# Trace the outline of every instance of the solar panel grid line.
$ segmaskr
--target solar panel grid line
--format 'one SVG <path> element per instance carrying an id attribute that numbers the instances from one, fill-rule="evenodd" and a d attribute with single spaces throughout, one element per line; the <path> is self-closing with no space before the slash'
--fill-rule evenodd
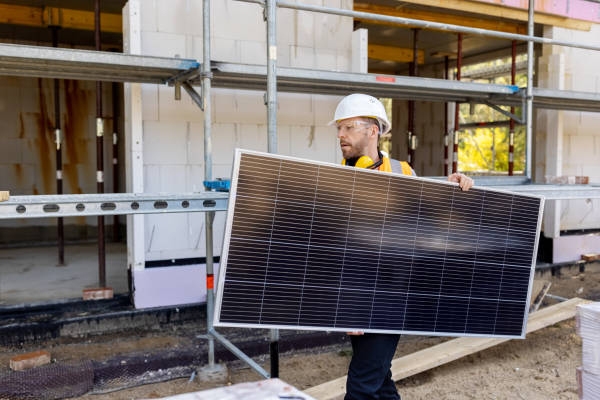
<path id="1" fill-rule="evenodd" d="M 512 212 L 514 197 L 510 200 L 510 210 L 508 213 L 508 229 L 506 229 L 506 244 L 509 240 L 509 236 L 512 217 Z M 505 268 L 502 268 L 499 279 L 499 283 L 500 289 L 503 287 L 503 283 Z M 498 324 L 498 313 L 500 309 L 500 305 L 498 303 L 494 317 L 494 325 L 497 326 Z M 505 265 L 506 259 L 507 250 L 506 246 L 503 252 L 503 260 L 502 264 Z M 501 298 L 502 289 L 499 290 L 498 296 Z"/>
<path id="2" fill-rule="evenodd" d="M 308 257 L 305 257 L 303 276 L 304 278 L 302 282 L 302 288 L 300 296 L 301 299 L 304 299 L 305 290 L 306 286 L 306 277 L 308 269 L 309 261 Z M 301 300 L 296 323 L 298 325 L 300 325 L 301 318 L 302 312 L 302 307 L 303 303 Z M 313 227 L 314 218 L 315 212 L 315 207 L 312 207 L 310 230 L 312 231 Z M 312 197 L 313 205 L 316 201 L 316 190 Z M 308 242 L 308 248 L 310 249 L 312 237 L 311 235 Z M 317 172 L 316 181 L 318 184 L 319 176 Z M 305 308 L 306 312 L 310 314 L 310 309 Z"/>
<path id="3" fill-rule="evenodd" d="M 337 298 L 336 303 L 338 307 L 335 307 L 335 312 L 332 321 L 333 326 L 336 326 L 338 319 L 339 312 L 339 305 L 342 298 L 343 280 L 345 263 L 347 254 L 349 233 L 350 229 L 350 219 L 352 216 L 352 206 L 354 202 L 353 189 L 354 191 L 354 185 L 352 185 L 350 193 L 348 193 L 350 198 L 348 206 L 349 216 L 345 225 L 345 231 L 343 248 L 342 255 L 342 260 L 341 264 L 339 284 L 336 291 L 337 293 Z M 355 179 L 355 176 L 352 176 L 353 180 Z"/>
<path id="4" fill-rule="evenodd" d="M 270 233 L 268 241 L 267 254 L 266 264 L 267 266 L 271 264 L 273 253 L 272 255 L 273 235 L 273 226 L 275 222 L 277 202 L 278 191 L 275 191 L 274 206 L 270 222 L 271 226 Z M 267 267 L 264 276 L 264 280 L 262 286 L 262 294 L 260 298 L 260 316 L 258 322 L 261 323 L 265 315 L 264 310 L 265 303 L 265 299 L 272 300 L 265 295 L 267 288 L 269 273 L 273 271 Z M 281 166 L 281 162 L 279 162 L 279 166 L 278 170 L 277 179 L 275 186 L 277 189 L 279 186 L 279 182 Z M 273 296 L 272 291 L 271 292 L 271 296 Z"/>
<path id="5" fill-rule="evenodd" d="M 412 263 L 415 257 L 416 241 L 416 234 L 418 231 L 419 216 L 420 208 L 420 201 L 422 198 L 423 187 L 422 184 L 419 188 L 419 203 L 416 210 L 416 218 L 414 231 L 415 233 L 413 242 L 411 247 L 410 247 L 412 251 L 410 257 L 410 265 L 408 268 L 409 273 L 408 275 L 406 292 L 409 293 L 410 291 L 410 285 L 412 281 L 413 264 Z M 409 303 L 408 300 L 408 296 L 401 298 L 400 304 L 403 306 L 403 312 L 399 315 L 401 315 L 402 324 L 398 330 L 404 331 L 406 330 L 405 321 L 406 323 L 407 308 Z"/>
<path id="6" fill-rule="evenodd" d="M 261 153 L 242 151 L 236 155 L 215 312 L 215 325 L 328 330 L 344 330 L 357 327 L 367 331 L 472 335 L 522 336 L 527 317 L 523 317 L 531 285 L 533 256 L 536 251 L 543 200 L 534 196 L 516 196 L 511 193 L 477 189 L 462 193 L 453 185 L 420 178 L 404 177 Z M 496 230 L 494 225 L 504 221 L 497 214 L 507 212 L 507 203 L 517 217 L 517 222 Z M 264 284 L 260 293 L 248 278 L 254 274 L 262 276 Z M 239 210 L 235 200 L 242 195 L 249 197 L 260 196 L 260 201 L 241 201 Z M 273 225 L 267 228 L 258 221 L 263 217 L 271 218 Z M 260 302 L 260 308 L 241 303 Z M 264 315 L 259 324 L 255 315 Z M 268 252 L 267 256 L 254 253 Z"/>
<path id="7" fill-rule="evenodd" d="M 374 314 L 373 310 L 374 311 L 376 295 L 380 277 L 380 268 L 377 268 L 377 272 L 375 276 L 375 284 L 371 301 L 371 310 L 369 324 L 371 327 Z M 379 252 L 377 259 L 378 266 L 380 265 L 382 256 L 381 252 L 383 245 L 383 240 L 385 228 L 385 221 L 380 228 L 380 240 L 378 248 Z M 388 212 L 388 202 L 390 186 L 388 179 L 385 191 L 385 195 L 386 201 L 383 220 L 384 218 L 384 222 Z"/>
<path id="8" fill-rule="evenodd" d="M 446 258 L 448 247 L 448 243 L 450 235 L 450 229 L 452 218 L 452 210 L 449 215 L 447 228 L 445 236 L 444 249 L 443 253 L 442 264 L 441 281 L 444 282 L 444 275 L 446 264 Z M 442 284 L 440 284 L 438 302 L 436 310 L 436 315 L 440 315 L 440 305 L 442 293 Z M 451 197 L 450 209 L 453 210 L 454 200 L 454 196 Z M 438 319 L 436 319 L 433 329 L 436 330 Z"/>

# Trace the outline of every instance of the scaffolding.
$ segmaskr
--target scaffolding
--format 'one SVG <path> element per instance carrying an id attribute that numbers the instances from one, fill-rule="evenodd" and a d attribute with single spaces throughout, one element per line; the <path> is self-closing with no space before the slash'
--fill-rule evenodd
<path id="1" fill-rule="evenodd" d="M 586 186 L 531 185 L 531 122 L 533 108 L 600 112 L 600 94 L 538 88 L 532 87 L 533 43 L 539 43 L 600 50 L 600 47 L 540 38 L 533 35 L 533 0 L 529 4 L 528 35 L 519 35 L 375 14 L 301 4 L 283 0 L 236 0 L 264 6 L 267 29 L 267 52 L 265 65 L 251 65 L 211 61 L 210 36 L 210 0 L 203 0 L 203 60 L 155 57 L 107 52 L 8 44 L 0 44 L 0 75 L 168 85 L 174 87 L 176 95 L 182 87 L 204 112 L 204 139 L 205 181 L 212 181 L 211 111 L 211 88 L 228 88 L 267 91 L 268 152 L 277 152 L 277 92 L 341 95 L 359 91 L 377 96 L 397 99 L 485 104 L 498 109 L 502 106 L 522 107 L 524 115 L 512 117 L 527 125 L 527 168 L 526 179 L 512 180 L 487 178 L 487 182 L 503 189 L 540 195 L 549 200 L 600 198 L 600 187 Z M 277 66 L 276 58 L 271 52 L 276 51 L 276 7 L 376 20 L 403 25 L 527 41 L 527 64 L 528 86 L 524 88 L 508 85 L 487 84 L 419 77 L 325 71 Z M 0 219 L 54 217 L 81 215 L 109 215 L 178 212 L 206 212 L 206 247 L 207 275 L 213 275 L 212 226 L 215 212 L 227 210 L 227 194 L 210 191 L 202 193 L 158 194 L 135 193 L 38 196 L 17 196 L 0 205 Z M 270 375 L 212 328 L 214 296 L 212 287 L 207 287 L 207 308 L 209 351 L 209 366 L 214 363 L 214 339 L 219 341 L 263 376 Z M 272 364 L 270 376 L 278 376 L 276 359 L 278 334 L 274 330 L 271 335 Z M 198 85 L 202 87 L 200 94 L 195 90 Z"/>

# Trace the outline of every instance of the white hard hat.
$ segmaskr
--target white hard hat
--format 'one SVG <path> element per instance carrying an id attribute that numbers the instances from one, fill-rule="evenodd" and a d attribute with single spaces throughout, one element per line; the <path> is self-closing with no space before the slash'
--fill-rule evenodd
<path id="1" fill-rule="evenodd" d="M 384 106 L 377 98 L 369 95 L 356 93 L 346 96 L 338 104 L 334 115 L 334 119 L 328 125 L 332 125 L 341 120 L 356 117 L 364 117 L 377 119 L 381 125 L 380 134 L 384 134 L 390 131 L 391 127 L 391 123 L 388 119 Z"/>

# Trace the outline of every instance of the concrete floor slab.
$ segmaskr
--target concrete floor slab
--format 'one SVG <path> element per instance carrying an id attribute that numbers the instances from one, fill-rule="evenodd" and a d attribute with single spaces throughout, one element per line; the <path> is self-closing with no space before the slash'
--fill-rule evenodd
<path id="1" fill-rule="evenodd" d="M 65 245 L 64 254 L 66 266 L 58 266 L 57 247 L 39 247 L 0 249 L 0 306 L 6 305 L 27 304 L 69 300 L 70 299 L 81 299 L 83 289 L 88 288 L 98 287 L 99 283 L 98 262 L 98 250 L 97 243 Z M 106 243 L 106 285 L 113 288 L 115 294 L 128 293 L 127 264 L 127 252 L 125 243 Z"/>

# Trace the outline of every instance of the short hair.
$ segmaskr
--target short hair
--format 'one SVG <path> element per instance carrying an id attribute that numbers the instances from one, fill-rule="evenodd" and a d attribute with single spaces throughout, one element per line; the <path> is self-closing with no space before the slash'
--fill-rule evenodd
<path id="1" fill-rule="evenodd" d="M 369 117 L 361 117 L 361 120 L 365 122 L 369 123 L 378 127 L 379 133 L 380 135 L 382 132 L 382 128 L 381 123 L 377 118 Z"/>

